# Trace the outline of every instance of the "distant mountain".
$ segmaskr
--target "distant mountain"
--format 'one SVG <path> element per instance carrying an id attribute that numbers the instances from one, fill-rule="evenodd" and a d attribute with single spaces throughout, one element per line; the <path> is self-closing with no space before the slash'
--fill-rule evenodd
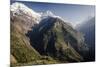
<path id="1" fill-rule="evenodd" d="M 78 25 L 76 29 L 84 34 L 85 40 L 85 41 L 88 45 L 89 49 L 89 54 L 88 52 L 89 55 L 90 56 L 85 59 L 92 61 L 90 60 L 94 61 L 95 59 L 95 17 L 91 17 L 87 19 L 82 23 L 83 24 Z"/>
<path id="2" fill-rule="evenodd" d="M 36 12 L 28 7 L 21 3 L 16 2 L 11 5 L 11 11 L 10 9 L 11 15 L 11 49 L 11 61 L 12 65 L 19 65 L 42 64 L 47 64 L 58 63 L 67 62 L 65 63 L 72 62 L 78 62 L 85 61 L 84 58 L 85 58 L 84 54 L 88 52 L 88 48 L 86 42 L 85 44 L 84 39 L 83 34 L 82 34 L 74 29 L 69 23 L 64 21 L 61 17 L 55 15 L 50 11 L 45 12 L 47 13 L 40 13 Z"/>

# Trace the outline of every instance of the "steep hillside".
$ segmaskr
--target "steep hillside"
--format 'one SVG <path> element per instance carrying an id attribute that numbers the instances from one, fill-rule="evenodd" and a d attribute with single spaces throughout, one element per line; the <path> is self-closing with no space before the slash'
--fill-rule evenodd
<path id="1" fill-rule="evenodd" d="M 31 31 L 31 27 L 35 25 L 37 20 L 32 20 L 28 19 L 28 17 L 25 17 L 29 15 L 27 14 L 25 15 L 21 13 L 19 13 L 23 15 L 15 14 L 17 15 L 12 15 L 12 14 L 16 12 L 11 10 L 11 61 L 11 65 L 26 65 L 30 64 L 28 65 L 35 64 L 45 64 L 50 63 L 48 64 L 55 63 L 57 62 L 50 57 L 46 56 L 41 56 L 31 45 L 29 41 L 31 40 L 26 36 L 26 34 L 30 29 Z M 35 16 L 35 15 L 36 14 L 32 15 Z M 33 17 L 30 18 L 33 19 Z M 17 9 L 18 10 L 21 8 Z M 21 5 L 20 7 L 22 7 Z"/>
<path id="2" fill-rule="evenodd" d="M 49 63 L 56 63 L 56 61 L 51 58 L 47 56 L 48 57 L 44 56 L 41 56 L 30 44 L 29 40 L 23 32 L 21 29 L 21 32 L 19 28 L 20 28 L 22 27 L 17 27 L 17 25 L 11 24 L 11 55 L 15 58 L 17 62 L 13 62 L 13 61 L 10 63 L 17 65 L 32 64 L 46 64 L 48 62 Z M 12 57 L 11 58 L 12 60 Z M 52 59 L 52 62 L 51 61 Z"/>

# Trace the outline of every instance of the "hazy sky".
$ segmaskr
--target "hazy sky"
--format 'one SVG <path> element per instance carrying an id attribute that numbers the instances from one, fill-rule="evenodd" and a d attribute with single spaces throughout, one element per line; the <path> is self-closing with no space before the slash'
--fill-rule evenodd
<path id="1" fill-rule="evenodd" d="M 21 1 L 23 2 L 19 1 L 22 3 L 26 5 L 30 8 L 34 10 L 34 11 L 41 12 L 47 12 L 45 11 L 49 10 L 54 13 L 54 14 L 63 18 L 64 20 L 69 21 L 73 23 L 79 23 L 86 19 L 87 17 L 91 16 L 95 16 L 95 6 L 91 5 L 82 5 L 68 4 L 59 4 L 55 3 L 57 4 L 53 3 L 52 4 L 50 3 L 46 3 L 32 2 L 27 2 Z"/>

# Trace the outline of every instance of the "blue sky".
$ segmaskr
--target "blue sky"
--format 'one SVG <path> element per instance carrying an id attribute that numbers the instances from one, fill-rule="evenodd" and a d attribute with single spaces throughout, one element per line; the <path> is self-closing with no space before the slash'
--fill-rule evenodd
<path id="1" fill-rule="evenodd" d="M 45 11 L 49 10 L 55 14 L 56 15 L 62 17 L 65 21 L 69 21 L 73 23 L 79 23 L 83 21 L 87 18 L 91 16 L 95 16 L 95 6 L 93 5 L 82 5 L 68 4 L 60 4 L 54 3 L 50 4 L 52 3 L 46 3 L 36 2 L 32 2 L 18 1 L 26 5 L 30 8 L 34 10 L 34 11 L 41 12 L 47 12 Z"/>

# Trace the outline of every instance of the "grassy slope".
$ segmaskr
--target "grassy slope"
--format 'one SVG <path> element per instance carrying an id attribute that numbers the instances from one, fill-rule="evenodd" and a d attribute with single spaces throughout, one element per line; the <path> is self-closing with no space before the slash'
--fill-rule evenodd
<path id="1" fill-rule="evenodd" d="M 48 64 L 55 63 L 57 62 L 50 57 L 44 56 L 42 56 L 32 47 L 31 46 L 28 39 L 25 34 L 24 34 L 22 30 L 19 30 L 21 29 L 16 26 L 18 25 L 14 25 L 12 22 L 11 25 L 11 56 L 12 54 L 11 59 L 12 60 L 13 60 L 12 57 L 12 55 L 16 60 L 18 62 L 13 63 L 15 62 L 11 61 L 11 66 L 12 65 L 26 65 L 30 64 L 28 65 L 33 64 Z"/>

